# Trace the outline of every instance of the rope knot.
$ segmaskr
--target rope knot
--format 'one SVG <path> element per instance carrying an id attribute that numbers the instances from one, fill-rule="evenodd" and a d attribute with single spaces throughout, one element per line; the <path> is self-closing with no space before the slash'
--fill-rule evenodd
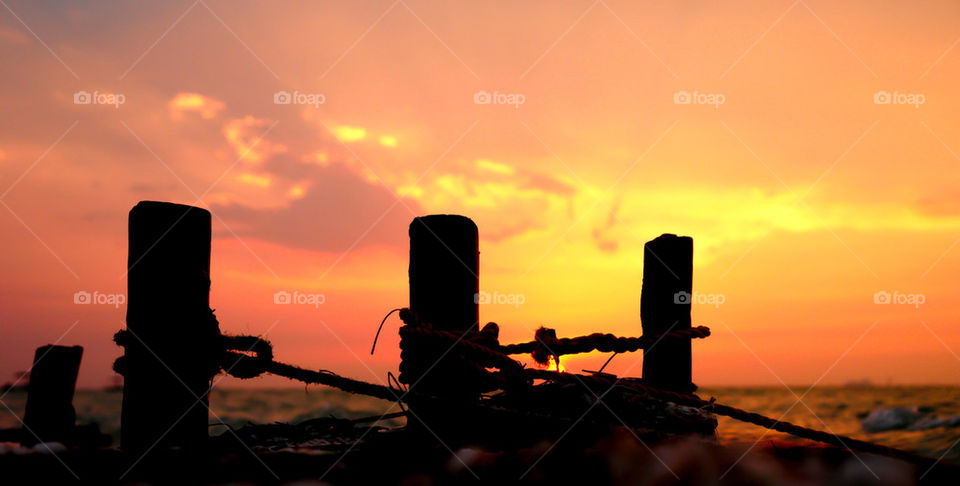
<path id="1" fill-rule="evenodd" d="M 259 376 L 267 371 L 267 367 L 273 360 L 273 352 L 272 345 L 268 341 L 256 336 L 243 335 L 235 336 L 222 335 L 220 340 L 222 348 L 220 366 L 228 375 L 243 379 L 247 379 Z"/>
<path id="2" fill-rule="evenodd" d="M 208 313 L 204 317 L 204 323 L 209 332 L 203 336 L 199 351 L 209 358 L 208 366 L 210 379 L 222 370 L 232 376 L 240 378 L 253 378 L 266 372 L 268 364 L 273 361 L 273 349 L 269 342 L 256 336 L 243 335 L 231 336 L 220 333 L 218 321 L 212 309 L 208 309 Z M 114 371 L 124 376 L 129 370 L 129 355 L 131 349 L 140 348 L 145 352 L 153 353 L 142 340 L 128 329 L 115 332 L 113 339 L 117 345 L 125 348 L 125 355 L 116 359 L 113 364 Z"/>
<path id="3" fill-rule="evenodd" d="M 557 363 L 559 360 L 559 356 L 556 352 L 552 351 L 557 348 L 558 341 L 556 330 L 544 327 L 540 327 L 535 333 L 535 339 L 537 344 L 531 354 L 534 360 L 539 364 L 544 366 L 549 364 L 549 358 L 552 356 Z"/>

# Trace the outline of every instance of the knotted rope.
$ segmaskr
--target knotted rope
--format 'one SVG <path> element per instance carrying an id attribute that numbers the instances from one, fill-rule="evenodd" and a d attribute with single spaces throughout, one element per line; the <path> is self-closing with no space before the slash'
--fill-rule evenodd
<path id="1" fill-rule="evenodd" d="M 497 341 L 499 328 L 496 323 L 489 323 L 479 332 L 471 336 L 469 332 L 462 337 L 450 331 L 438 330 L 428 323 L 421 322 L 410 309 L 399 309 L 401 319 L 405 324 L 400 330 L 402 349 L 404 345 L 403 340 L 413 336 L 456 343 L 461 347 L 496 364 L 509 366 L 508 362 L 517 363 L 507 355 L 529 353 L 538 364 L 545 365 L 549 363 L 549 357 L 558 358 L 563 355 L 586 353 L 594 351 L 623 353 L 647 349 L 660 340 L 670 340 L 704 338 L 710 336 L 710 329 L 704 325 L 660 335 L 633 337 L 620 337 L 606 333 L 594 333 L 589 335 L 571 338 L 558 338 L 554 329 L 542 327 L 535 332 L 535 341 L 501 346 Z"/>
<path id="2" fill-rule="evenodd" d="M 400 346 L 402 351 L 406 351 L 411 345 L 411 337 L 414 341 L 427 342 L 435 348 L 440 345 L 442 350 L 445 346 L 453 345 L 459 351 L 469 356 L 482 368 L 490 367 L 499 369 L 504 373 L 519 377 L 524 366 L 504 354 L 495 350 L 498 346 L 497 341 L 499 329 L 496 323 L 488 323 L 481 331 L 460 336 L 452 332 L 435 329 L 432 325 L 419 321 L 410 309 L 400 309 L 400 318 L 406 324 L 399 329 L 401 340 Z"/>
<path id="3" fill-rule="evenodd" d="M 401 327 L 401 336 L 431 339 L 453 346 L 482 360 L 481 366 L 489 365 L 499 369 L 498 378 L 503 381 L 528 383 L 534 379 L 571 383 L 604 388 L 618 387 L 632 395 L 631 400 L 644 400 L 652 398 L 707 410 L 717 414 L 810 440 L 852 450 L 881 455 L 932 467 L 938 460 L 907 451 L 801 426 L 719 403 L 715 399 L 705 400 L 694 395 L 675 392 L 650 386 L 635 378 L 621 378 L 601 373 L 586 375 L 525 368 L 504 353 L 538 353 L 541 345 L 552 356 L 555 345 L 564 351 L 579 352 L 583 349 L 609 351 L 640 349 L 662 337 L 677 338 L 707 337 L 709 330 L 702 327 L 653 338 L 620 338 L 607 334 L 596 334 L 579 338 L 559 339 L 547 332 L 539 333 L 536 343 L 502 346 L 496 343 L 496 323 L 468 336 L 458 336 L 417 321 L 409 309 L 401 309 L 400 314 L 407 326 Z M 210 354 L 218 357 L 213 375 L 221 371 L 244 380 L 268 373 L 311 384 L 330 386 L 344 391 L 402 403 L 410 398 L 439 402 L 445 404 L 554 421 L 578 421 L 572 417 L 557 417 L 489 405 L 483 400 L 467 402 L 453 398 L 425 394 L 416 390 L 398 391 L 389 387 L 347 378 L 326 370 L 310 370 L 274 361 L 272 346 L 267 340 L 254 336 L 229 336 L 220 334 Z M 121 330 L 113 337 L 116 343 L 124 347 L 143 346 L 142 342 L 127 330 Z M 123 356 L 115 361 L 114 368 L 121 376 L 126 371 Z M 211 319 L 217 320 L 210 310 Z"/>
<path id="4" fill-rule="evenodd" d="M 662 335 L 631 337 L 620 337 L 606 333 L 598 333 L 572 338 L 558 338 L 554 329 L 542 327 L 535 332 L 535 341 L 524 343 L 505 345 L 499 347 L 500 352 L 507 355 L 530 353 L 535 361 L 540 364 L 545 365 L 549 363 L 549 357 L 557 358 L 563 355 L 585 353 L 593 351 L 623 353 L 636 351 L 648 348 L 660 340 L 675 340 L 699 338 L 707 338 L 710 334 L 710 329 L 704 326 L 700 326 L 678 331 Z"/>

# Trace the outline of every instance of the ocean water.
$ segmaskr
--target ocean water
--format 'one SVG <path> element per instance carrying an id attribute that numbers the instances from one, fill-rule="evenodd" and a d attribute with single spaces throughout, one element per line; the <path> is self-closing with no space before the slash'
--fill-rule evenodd
<path id="1" fill-rule="evenodd" d="M 748 410 L 801 425 L 913 451 L 927 455 L 960 461 L 960 446 L 953 447 L 960 439 L 960 427 L 936 427 L 925 430 L 894 430 L 872 433 L 864 431 L 861 424 L 863 417 L 873 410 L 895 408 L 915 408 L 925 417 L 949 418 L 960 415 L 960 387 L 931 386 L 927 387 L 837 387 L 819 386 L 808 391 L 804 386 L 791 390 L 781 387 L 703 388 L 698 393 L 702 398 L 716 397 L 718 402 Z M 211 395 L 211 434 L 226 433 L 226 426 L 239 427 L 251 423 L 295 422 L 320 417 L 360 418 L 380 415 L 388 411 L 399 411 L 394 404 L 364 396 L 354 396 L 332 389 L 313 387 L 307 389 L 215 389 Z M 97 422 L 103 431 L 118 439 L 120 423 L 121 393 L 96 390 L 77 390 L 74 402 L 80 423 Z M 787 435 L 719 416 L 718 434 L 721 441 L 727 443 L 754 443 L 797 440 Z M 0 407 L 0 428 L 19 426 L 18 417 L 22 417 L 26 396 L 23 392 L 11 392 L 1 399 L 7 407 Z M 384 421 L 383 425 L 394 426 L 402 424 L 402 419 Z"/>
<path id="2" fill-rule="evenodd" d="M 913 451 L 926 455 L 960 462 L 960 427 L 937 427 L 924 430 L 907 430 L 903 429 L 869 433 L 862 428 L 862 418 L 873 410 L 897 408 L 907 409 L 916 408 L 921 416 L 928 418 L 948 418 L 960 415 L 960 387 L 934 386 L 863 386 L 841 387 L 819 386 L 808 391 L 808 387 L 795 387 L 791 390 L 781 387 L 731 388 L 704 388 L 697 392 L 703 398 L 716 397 L 718 402 L 811 428 Z M 729 442 L 787 441 L 798 440 L 783 433 L 772 431 L 724 417 L 719 417 L 718 433 L 722 441 Z"/>

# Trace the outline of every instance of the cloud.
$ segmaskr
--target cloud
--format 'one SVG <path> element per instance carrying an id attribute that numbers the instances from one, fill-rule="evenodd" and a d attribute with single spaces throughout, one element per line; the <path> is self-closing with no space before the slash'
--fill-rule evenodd
<path id="1" fill-rule="evenodd" d="M 363 140 L 366 136 L 366 130 L 363 128 L 343 125 L 335 127 L 334 130 L 335 135 L 342 141 L 347 143 L 359 141 Z"/>
<path id="2" fill-rule="evenodd" d="M 387 147 L 396 147 L 398 142 L 396 137 L 389 135 L 384 135 L 379 138 L 380 145 Z"/>
<path id="3" fill-rule="evenodd" d="M 249 184 L 260 187 L 265 188 L 270 186 L 272 181 L 269 176 L 253 174 L 254 173 L 241 173 L 237 178 L 237 180 L 243 183 Z"/>
<path id="4" fill-rule="evenodd" d="M 617 222 L 617 214 L 620 209 L 621 203 L 618 199 L 609 210 L 606 220 L 601 224 L 594 226 L 591 235 L 595 245 L 601 252 L 608 253 L 615 253 L 619 247 L 619 243 L 614 237 L 612 233 Z"/>
<path id="5" fill-rule="evenodd" d="M 953 190 L 948 191 L 941 191 L 935 194 L 925 195 L 916 202 L 917 209 L 926 215 L 955 217 L 960 215 L 960 192 Z"/>
<path id="6" fill-rule="evenodd" d="M 136 182 L 129 185 L 129 190 L 138 194 L 145 194 L 150 195 L 157 194 L 161 192 L 170 192 L 174 191 L 179 187 L 174 183 L 157 184 L 152 183 Z"/>
<path id="7" fill-rule="evenodd" d="M 18 30 L 5 27 L 0 27 L 0 42 L 16 44 L 24 44 L 30 41 L 26 34 Z"/>
<path id="8" fill-rule="evenodd" d="M 480 159 L 475 162 L 476 169 L 483 171 L 487 171 L 499 174 L 511 175 L 515 173 L 515 169 L 509 165 L 493 162 L 486 159 Z"/>
<path id="9" fill-rule="evenodd" d="M 547 193 L 565 197 L 571 197 L 577 193 L 576 189 L 573 185 L 551 176 L 531 171 L 522 171 L 521 186 L 525 188 L 537 190 Z"/>
<path id="10" fill-rule="evenodd" d="M 418 199 L 430 212 L 456 212 L 469 216 L 484 226 L 481 236 L 486 241 L 497 242 L 547 227 L 561 218 L 569 218 L 572 200 L 577 191 L 573 186 L 554 176 L 511 164 L 482 158 L 451 165 L 447 171 L 430 174 L 416 184 L 400 185 L 397 192 Z"/>
<path id="11" fill-rule="evenodd" d="M 285 206 L 272 208 L 255 208 L 242 203 L 211 205 L 211 209 L 228 222 L 240 237 L 251 237 L 289 247 L 324 252 L 340 252 L 371 246 L 386 246 L 405 249 L 407 242 L 407 226 L 414 216 L 424 212 L 416 200 L 404 198 L 398 203 L 396 195 L 381 185 L 372 184 L 342 164 L 334 164 L 324 167 L 300 163 L 300 167 L 290 166 L 290 160 L 273 163 L 270 167 L 289 176 L 305 177 L 307 181 L 291 186 L 292 197 Z"/>
<path id="12" fill-rule="evenodd" d="M 215 99 L 196 93 L 184 92 L 180 92 L 168 102 L 168 107 L 170 111 L 172 119 L 177 120 L 182 119 L 185 113 L 197 113 L 202 119 L 211 119 L 216 117 L 219 112 L 225 108 L 225 104 Z"/>
<path id="13" fill-rule="evenodd" d="M 222 133 L 229 144 L 233 147 L 237 157 L 242 158 L 244 162 L 261 163 L 267 158 L 273 155 L 287 152 L 287 146 L 269 141 L 264 135 L 271 125 L 270 120 L 248 115 L 242 118 L 231 119 L 223 126 Z"/>

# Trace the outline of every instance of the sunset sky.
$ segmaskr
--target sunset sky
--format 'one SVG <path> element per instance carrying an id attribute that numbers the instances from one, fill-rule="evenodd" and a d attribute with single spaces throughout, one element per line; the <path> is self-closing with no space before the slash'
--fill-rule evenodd
<path id="1" fill-rule="evenodd" d="M 633 2 L 614 0 L 547 2 L 262 2 L 211 0 L 155 3 L 0 1 L 0 108 L 0 382 L 29 366 L 35 347 L 52 342 L 85 346 L 80 386 L 106 385 L 112 361 L 122 353 L 110 336 L 123 327 L 126 305 L 74 304 L 75 292 L 126 293 L 127 211 L 140 200 L 170 201 L 209 208 L 213 213 L 212 300 L 224 332 L 264 334 L 274 343 L 277 360 L 380 383 L 398 366 L 398 318 L 388 320 L 375 357 L 368 353 L 378 323 L 390 309 L 407 305 L 407 226 L 414 216 L 444 212 L 470 216 L 480 229 L 481 290 L 522 297 L 523 305 L 481 305 L 481 320 L 499 322 L 502 342 L 528 341 L 542 324 L 567 337 L 599 331 L 640 336 L 639 304 L 644 243 L 662 233 L 690 235 L 695 244 L 694 291 L 723 304 L 694 304 L 693 323 L 710 326 L 714 335 L 693 345 L 694 381 L 700 385 L 887 383 L 957 383 L 960 379 L 960 126 L 955 122 L 960 108 L 960 4 L 953 2 Z M 324 295 L 322 305 L 276 305 L 272 296 L 279 291 Z M 640 375 L 640 354 L 614 358 L 609 372 Z M 608 356 L 596 354 L 563 359 L 569 370 L 596 369 Z M 880 290 L 921 304 L 873 302 Z M 261 386 L 301 386 L 281 379 L 261 378 L 249 382 Z M 296 95 L 290 104 L 274 103 L 278 91 Z M 74 102 L 84 92 L 106 104 Z M 218 386 L 239 386 L 241 381 L 226 377 Z"/>

